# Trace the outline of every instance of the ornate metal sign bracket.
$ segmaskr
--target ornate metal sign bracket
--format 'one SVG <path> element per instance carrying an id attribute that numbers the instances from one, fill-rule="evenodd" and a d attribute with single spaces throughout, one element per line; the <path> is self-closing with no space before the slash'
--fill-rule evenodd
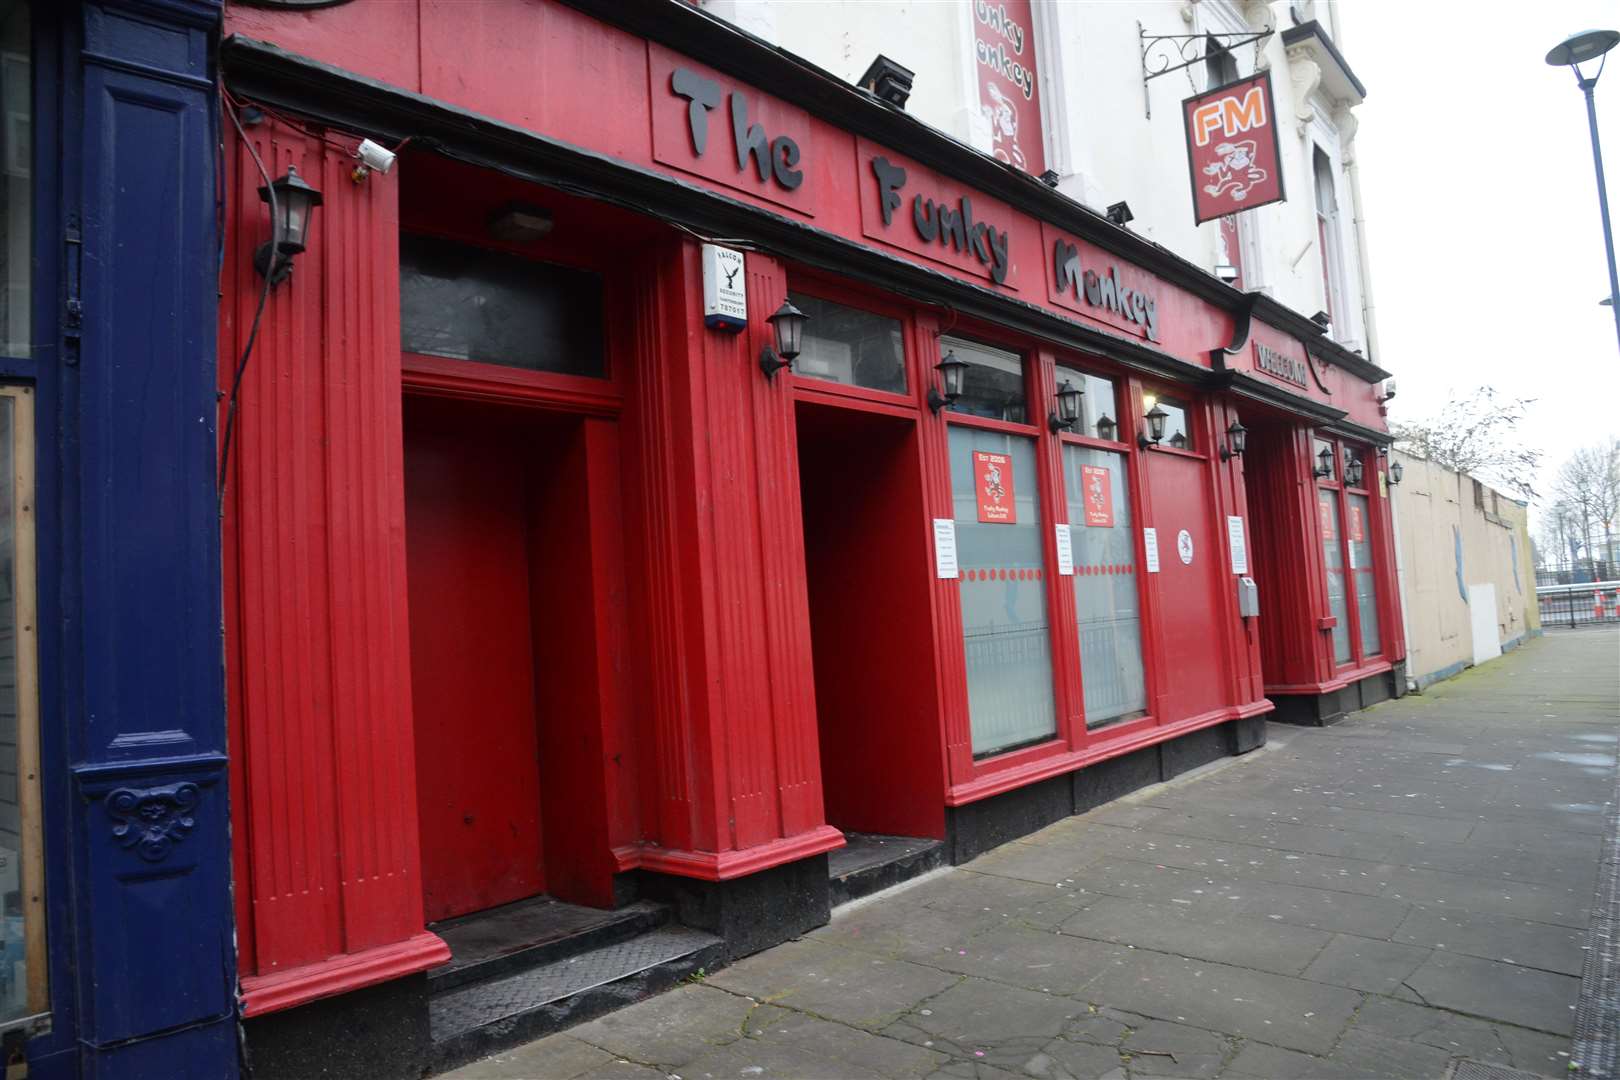
<path id="1" fill-rule="evenodd" d="M 1139 20 L 1138 24 L 1143 72 L 1145 117 L 1151 118 L 1151 101 L 1148 91 L 1148 83 L 1155 78 L 1189 68 L 1207 60 L 1211 42 L 1221 51 L 1230 52 L 1250 44 L 1255 44 L 1257 56 L 1268 38 L 1275 32 L 1273 26 L 1257 32 L 1235 33 L 1208 32 L 1193 34 L 1148 34 Z M 1197 87 L 1195 83 L 1192 88 L 1196 93 Z"/>

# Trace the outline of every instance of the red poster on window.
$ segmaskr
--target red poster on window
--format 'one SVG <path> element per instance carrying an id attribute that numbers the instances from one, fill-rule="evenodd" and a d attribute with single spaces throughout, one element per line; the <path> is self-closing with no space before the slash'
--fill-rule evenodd
<path id="1" fill-rule="evenodd" d="M 1090 527 L 1112 527 L 1114 523 L 1110 470 L 1101 466 L 1083 465 L 1081 469 L 1081 482 L 1084 507 L 1085 524 Z"/>
<path id="2" fill-rule="evenodd" d="M 1319 499 L 1319 510 L 1321 527 L 1324 540 L 1331 540 L 1335 539 L 1334 523 L 1331 504 L 1327 501 Z"/>
<path id="3" fill-rule="evenodd" d="M 1256 75 L 1183 100 L 1184 121 L 1196 222 L 1203 222 L 1284 199 L 1279 139 L 1269 72 Z"/>
<path id="4" fill-rule="evenodd" d="M 1016 524 L 1012 462 L 1008 455 L 979 451 L 975 451 L 973 456 L 978 508 L 978 519 L 981 523 Z"/>
<path id="5" fill-rule="evenodd" d="M 974 0 L 974 48 L 980 107 L 991 125 L 994 157 L 1037 176 L 1045 170 L 1032 17 L 1030 0 Z"/>
<path id="6" fill-rule="evenodd" d="M 1353 504 L 1349 509 L 1349 528 L 1351 541 L 1358 543 L 1363 542 L 1365 538 L 1363 524 L 1363 519 L 1361 509 Z"/>

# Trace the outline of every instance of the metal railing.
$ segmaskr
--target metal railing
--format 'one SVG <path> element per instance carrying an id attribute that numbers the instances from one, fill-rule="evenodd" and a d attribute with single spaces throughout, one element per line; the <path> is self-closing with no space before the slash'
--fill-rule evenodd
<path id="1" fill-rule="evenodd" d="M 1536 591 L 1542 628 L 1572 628 L 1620 624 L 1620 579 L 1595 582 L 1539 586 Z"/>

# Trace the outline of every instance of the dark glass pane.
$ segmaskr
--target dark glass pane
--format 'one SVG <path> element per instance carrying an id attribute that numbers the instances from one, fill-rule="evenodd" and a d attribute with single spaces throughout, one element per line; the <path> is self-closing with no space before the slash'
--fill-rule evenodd
<path id="1" fill-rule="evenodd" d="M 794 363 L 794 371 L 798 374 L 844 384 L 900 393 L 907 389 L 901 323 L 897 320 L 798 293 L 790 293 L 790 301 L 809 317 L 803 336 L 801 353 Z"/>
<path id="2" fill-rule="evenodd" d="M 0 184 L 0 354 L 27 358 L 31 352 L 31 268 L 32 218 L 31 179 L 31 62 L 29 5 L 15 0 L 0 0 L 0 161 L 4 167 L 4 182 Z"/>
<path id="3" fill-rule="evenodd" d="M 1114 380 L 1059 364 L 1056 369 L 1056 385 L 1060 391 L 1066 381 L 1083 392 L 1080 420 L 1072 430 L 1074 434 L 1091 437 L 1118 438 L 1119 414 Z M 1099 431 L 1098 421 L 1105 418 L 1113 426 Z"/>
<path id="4" fill-rule="evenodd" d="M 402 347 L 405 351 L 546 372 L 591 376 L 605 375 L 602 285 L 599 275 L 437 239 L 404 235 L 401 239 L 401 293 Z"/>
<path id="5" fill-rule="evenodd" d="M 1022 358 L 1018 354 L 957 338 L 941 337 L 940 342 L 941 356 L 952 353 L 969 365 L 965 375 L 963 391 L 952 407 L 956 412 L 1019 423 L 1028 423 Z"/>

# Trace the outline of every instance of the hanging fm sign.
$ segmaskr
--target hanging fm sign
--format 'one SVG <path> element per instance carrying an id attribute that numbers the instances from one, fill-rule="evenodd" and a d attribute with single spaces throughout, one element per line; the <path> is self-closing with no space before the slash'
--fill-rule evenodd
<path id="1" fill-rule="evenodd" d="M 1279 137 L 1268 71 L 1184 99 L 1183 108 L 1195 218 L 1198 224 L 1285 199 L 1281 168 Z"/>

